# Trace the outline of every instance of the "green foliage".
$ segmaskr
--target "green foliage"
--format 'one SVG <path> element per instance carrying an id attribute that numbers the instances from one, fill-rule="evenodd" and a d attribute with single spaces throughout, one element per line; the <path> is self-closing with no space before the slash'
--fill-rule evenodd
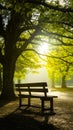
<path id="1" fill-rule="evenodd" d="M 40 67 L 37 56 L 31 52 L 26 53 L 27 49 L 28 51 L 33 50 L 32 46 L 34 46 L 35 51 L 37 50 L 37 46 L 35 46 L 41 43 L 42 43 L 43 45 L 43 37 L 47 37 L 49 40 L 48 44 L 54 45 L 56 50 L 57 51 L 54 50 L 51 52 L 53 59 L 52 59 L 50 54 L 49 65 L 49 68 L 51 65 L 50 74 L 55 70 L 58 70 L 57 76 L 59 76 L 62 72 L 64 75 L 67 68 L 66 65 L 67 62 L 72 64 L 73 60 L 72 59 L 72 49 L 69 48 L 66 51 L 66 48 L 58 47 L 61 46 L 73 46 L 73 4 L 72 0 L 64 0 L 64 3 L 60 3 L 60 1 L 58 0 L 34 0 L 0 0 L 0 46 L 1 44 L 0 53 L 0 61 L 3 65 L 3 74 L 4 72 L 3 80 L 4 84 L 3 89 L 3 93 L 1 94 L 6 94 L 6 98 L 10 95 L 11 97 L 13 90 L 13 78 L 15 66 L 15 62 L 16 64 L 16 70 L 15 75 L 22 78 L 22 73 L 26 73 L 28 72 L 28 68 L 35 69 L 39 67 Z M 65 53 L 68 50 L 69 53 Z M 62 56 L 62 52 L 64 56 L 63 58 Z M 63 63 L 64 65 L 66 67 L 63 67 Z M 58 46 L 57 50 L 56 46 Z M 41 42 L 40 41 L 39 39 L 41 39 Z M 31 47 L 28 46 L 31 45 Z M 69 70 L 72 71 L 72 69 Z M 58 51 L 59 48 L 59 53 Z M 11 93 L 10 92 L 11 89 Z"/>
<path id="2" fill-rule="evenodd" d="M 38 68 L 40 68 L 42 65 L 40 64 L 40 59 L 39 59 L 39 56 L 36 53 L 31 50 L 29 51 L 24 52 L 19 57 L 16 63 L 16 70 L 15 70 L 15 79 L 24 79 L 27 73 L 30 72 L 30 71 L 34 73 L 37 73 L 38 72 Z M 31 46 L 31 45 L 30 45 Z M 29 47 L 28 48 L 29 48 Z M 31 47 L 30 47 L 31 48 Z"/>
<path id="3" fill-rule="evenodd" d="M 61 46 L 56 48 L 54 49 L 56 50 L 52 50 L 49 54 L 47 60 L 47 69 L 50 77 L 52 77 L 52 73 L 55 73 L 55 79 L 57 82 L 60 78 L 61 79 L 62 76 L 65 75 L 67 80 L 71 79 L 70 78 L 73 74 L 73 58 L 72 53 L 73 55 L 73 51 L 72 47 L 68 46 L 69 47 L 65 46 Z"/>

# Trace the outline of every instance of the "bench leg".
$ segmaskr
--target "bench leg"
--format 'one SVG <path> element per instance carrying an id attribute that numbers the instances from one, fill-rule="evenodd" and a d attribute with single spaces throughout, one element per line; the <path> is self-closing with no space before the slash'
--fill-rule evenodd
<path id="1" fill-rule="evenodd" d="M 22 100 L 19 96 L 19 106 L 20 108 L 22 104 Z"/>
<path id="2" fill-rule="evenodd" d="M 28 105 L 29 107 L 31 103 L 30 102 L 30 98 L 28 98 Z"/>
<path id="3" fill-rule="evenodd" d="M 53 98 L 50 98 L 50 108 L 51 112 L 55 111 L 53 109 Z"/>
<path id="4" fill-rule="evenodd" d="M 44 100 L 41 100 L 41 112 L 45 111 L 44 110 Z"/>

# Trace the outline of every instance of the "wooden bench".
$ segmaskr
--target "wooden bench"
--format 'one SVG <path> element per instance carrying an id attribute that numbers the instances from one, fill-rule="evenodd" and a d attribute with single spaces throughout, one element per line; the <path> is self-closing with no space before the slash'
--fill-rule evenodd
<path id="1" fill-rule="evenodd" d="M 20 84 L 15 84 L 16 90 L 17 91 L 19 92 L 18 97 L 19 95 L 19 107 L 23 106 L 22 102 L 22 98 L 28 98 L 28 106 L 31 106 L 31 98 L 39 98 L 41 101 L 41 111 L 43 112 L 45 109 L 46 111 L 45 106 L 45 101 L 49 101 L 50 105 L 49 109 L 52 113 L 54 111 L 54 107 L 53 100 L 55 98 L 57 98 L 57 96 L 48 95 L 48 87 L 46 82 L 39 82 L 35 83 L 26 83 L 22 84 L 24 83 Z"/>

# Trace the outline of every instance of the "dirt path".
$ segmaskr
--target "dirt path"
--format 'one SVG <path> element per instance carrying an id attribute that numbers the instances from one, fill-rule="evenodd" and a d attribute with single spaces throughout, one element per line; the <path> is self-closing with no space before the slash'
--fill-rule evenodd
<path id="1" fill-rule="evenodd" d="M 58 99 L 55 99 L 54 102 L 54 107 L 56 114 L 52 115 L 49 114 L 51 113 L 46 112 L 45 114 L 41 115 L 40 110 L 40 108 L 32 108 L 32 107 L 25 110 L 22 107 L 22 110 L 17 109 L 18 107 L 18 100 L 10 102 L 1 107 L 0 108 L 0 125 L 1 123 L 0 128 L 2 130 L 13 130 L 15 128 L 17 130 L 25 129 L 25 130 L 29 129 L 32 130 L 36 129 L 34 130 L 45 130 L 43 129 L 49 130 L 47 129 L 52 130 L 52 129 L 55 130 L 73 130 L 73 92 L 67 93 L 61 93 L 55 92 L 52 94 L 58 95 Z M 35 99 L 32 102 L 32 104 L 37 104 L 35 105 L 40 106 L 40 101 Z M 44 105 L 48 105 L 47 103 Z"/>

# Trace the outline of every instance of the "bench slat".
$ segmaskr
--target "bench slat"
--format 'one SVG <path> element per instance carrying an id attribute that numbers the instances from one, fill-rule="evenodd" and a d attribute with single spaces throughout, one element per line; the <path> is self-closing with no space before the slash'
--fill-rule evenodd
<path id="1" fill-rule="evenodd" d="M 38 87 L 43 86 L 47 86 L 47 83 L 45 82 L 38 82 L 40 83 L 36 82 L 38 83 L 26 83 L 22 84 L 24 83 L 19 84 L 15 84 L 16 87 L 29 87 L 27 86 L 32 87 Z"/>
<path id="2" fill-rule="evenodd" d="M 42 93 L 47 92 L 48 92 L 48 89 L 24 89 L 26 88 L 23 89 L 19 88 L 21 89 L 16 89 L 17 91 L 28 92 L 44 92 Z"/>
<path id="3" fill-rule="evenodd" d="M 20 98 L 38 98 L 48 100 L 52 98 L 57 98 L 57 96 L 50 96 L 38 95 L 31 95 L 25 94 L 27 95 L 21 94 L 23 95 L 18 95 L 22 97 Z"/>
<path id="4" fill-rule="evenodd" d="M 22 98 L 40 98 L 45 96 L 43 95 L 44 96 L 40 95 L 30 95 L 26 94 L 26 95 L 23 94 L 19 96 Z"/>

